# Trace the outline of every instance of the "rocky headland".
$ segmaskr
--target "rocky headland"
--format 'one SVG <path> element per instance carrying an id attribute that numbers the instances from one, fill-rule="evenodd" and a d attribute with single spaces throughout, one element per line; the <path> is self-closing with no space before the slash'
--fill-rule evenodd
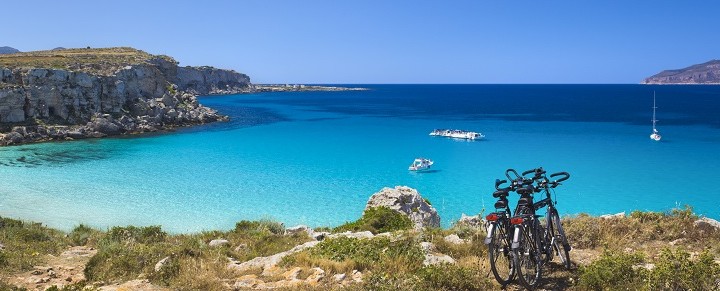
<path id="1" fill-rule="evenodd" d="M 253 92 L 292 92 L 315 91 L 359 91 L 368 90 L 367 88 L 353 87 L 326 86 L 315 85 L 293 84 L 255 84 L 251 87 Z"/>
<path id="2" fill-rule="evenodd" d="M 0 55 L 0 133 L 0 146 L 52 140 L 65 140 L 151 132 L 223 120 L 228 118 L 198 103 L 196 95 L 225 94 L 247 92 L 251 90 L 249 76 L 233 71 L 207 67 L 179 67 L 177 61 L 168 56 L 154 55 L 132 48 L 121 47 L 96 49 L 69 49 L 7 54 Z"/>
<path id="3" fill-rule="evenodd" d="M 693 65 L 682 69 L 670 70 L 666 70 L 643 80 L 642 84 L 720 84 L 720 60 L 712 60 L 705 63 Z"/>

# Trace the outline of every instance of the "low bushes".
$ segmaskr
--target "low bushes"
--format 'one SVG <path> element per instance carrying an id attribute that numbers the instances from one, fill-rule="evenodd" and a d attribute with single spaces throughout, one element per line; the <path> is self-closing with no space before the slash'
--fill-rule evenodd
<path id="1" fill-rule="evenodd" d="M 409 229 L 413 227 L 413 224 L 407 216 L 402 214 L 387 207 L 376 207 L 365 210 L 365 211 L 360 219 L 354 222 L 349 222 L 337 227 L 333 229 L 333 232 L 356 231 L 370 231 L 375 234 L 385 232 L 390 232 L 400 230 Z"/>
<path id="2" fill-rule="evenodd" d="M 581 214 L 576 217 L 562 219 L 563 227 L 573 247 L 581 248 L 614 247 L 627 247 L 636 248 L 652 241 L 673 241 L 679 239 L 685 239 L 689 244 L 716 246 L 720 246 L 720 231 L 703 229 L 695 226 L 695 222 L 698 218 L 693 212 L 691 207 L 687 207 L 672 210 L 667 212 L 649 212 L 633 211 L 628 217 L 603 219 L 599 217 L 592 217 L 586 214 Z"/>
<path id="3" fill-rule="evenodd" d="M 5 250 L 0 251 L 0 271 L 7 272 L 23 271 L 30 270 L 32 267 L 41 263 L 45 254 L 51 254 L 56 255 L 60 253 L 68 243 L 68 241 L 62 232 L 45 227 L 38 223 L 29 223 L 18 220 L 0 217 L 0 242 L 5 245 Z"/>
<path id="4" fill-rule="evenodd" d="M 579 277 L 578 288 L 586 290 L 717 290 L 720 286 L 720 265 L 714 261 L 714 257 L 707 252 L 700 253 L 696 258 L 691 258 L 691 254 L 681 249 L 674 250 L 667 248 L 662 250 L 659 258 L 651 263 L 642 255 L 635 253 L 626 253 L 618 251 L 605 250 L 599 259 L 587 266 L 579 269 Z"/>
<path id="5" fill-rule="evenodd" d="M 86 267 L 85 272 L 86 278 L 91 281 L 104 281 L 115 282 L 137 278 L 141 274 L 149 274 L 153 272 L 154 265 L 163 258 L 172 254 L 177 250 L 176 246 L 165 242 L 167 235 L 159 226 L 138 227 L 132 226 L 125 227 L 112 227 L 98 243 L 98 253 L 91 258 Z"/>

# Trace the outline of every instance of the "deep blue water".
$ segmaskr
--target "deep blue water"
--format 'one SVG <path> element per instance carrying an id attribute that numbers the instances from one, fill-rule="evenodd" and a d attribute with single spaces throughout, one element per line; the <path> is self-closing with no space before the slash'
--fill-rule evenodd
<path id="1" fill-rule="evenodd" d="M 369 196 L 383 187 L 406 185 L 417 189 L 436 206 L 446 227 L 463 213 L 476 214 L 492 206 L 493 181 L 508 168 L 527 169 L 543 165 L 548 171 L 569 171 L 573 177 L 557 190 L 558 208 L 565 214 L 587 213 L 598 214 L 636 210 L 664 210 L 690 203 L 697 212 L 720 220 L 716 199 L 719 191 L 714 187 L 720 168 L 720 86 L 573 85 L 360 85 L 370 91 L 269 93 L 203 97 L 200 102 L 231 116 L 231 121 L 180 130 L 173 133 L 133 138 L 101 139 L 0 148 L 0 175 L 6 181 L 0 191 L 0 215 L 33 220 L 68 230 L 81 222 L 98 227 L 129 224 L 144 225 L 159 224 L 173 232 L 231 228 L 238 219 L 272 218 L 292 225 L 301 223 L 313 226 L 336 225 L 359 217 Z M 433 128 L 453 128 L 481 131 L 488 139 L 470 142 L 427 136 Z M 653 90 L 657 95 L 659 128 L 664 140 L 658 143 L 649 139 Z M 407 166 L 419 155 L 435 160 L 431 173 L 408 173 Z"/>

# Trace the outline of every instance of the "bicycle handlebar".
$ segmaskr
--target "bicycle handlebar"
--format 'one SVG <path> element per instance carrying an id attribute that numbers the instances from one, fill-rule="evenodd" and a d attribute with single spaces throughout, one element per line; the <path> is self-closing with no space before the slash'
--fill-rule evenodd
<path id="1" fill-rule="evenodd" d="M 566 172 L 559 172 L 557 173 L 551 174 L 550 177 L 553 178 L 557 176 L 564 176 L 554 182 L 562 182 L 570 178 L 570 174 Z"/>
<path id="2" fill-rule="evenodd" d="M 496 191 L 497 190 L 501 190 L 501 188 L 499 188 L 499 186 L 505 183 L 507 183 L 507 180 L 502 180 L 496 179 L 495 184 Z M 505 189 L 507 188 L 502 188 Z"/>
<path id="3" fill-rule="evenodd" d="M 533 178 L 536 179 L 546 173 L 546 171 L 541 167 L 539 167 L 537 168 L 525 171 L 522 174 L 522 176 L 526 176 L 528 174 L 533 173 L 535 174 Z"/>
<path id="4" fill-rule="evenodd" d="M 522 177 L 513 169 L 507 169 L 505 172 L 505 174 L 509 181 L 510 180 L 517 180 L 515 179 Z M 515 176 L 515 178 L 510 177 L 509 173 L 513 173 Z"/>

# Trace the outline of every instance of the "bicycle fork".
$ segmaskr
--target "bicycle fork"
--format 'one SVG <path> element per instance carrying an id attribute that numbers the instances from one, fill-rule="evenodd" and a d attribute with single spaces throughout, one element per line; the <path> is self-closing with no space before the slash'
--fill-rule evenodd
<path id="1" fill-rule="evenodd" d="M 489 245 L 492 239 L 491 234 L 492 236 L 492 231 L 493 231 L 497 224 L 496 222 L 492 222 L 488 224 L 486 228 L 487 233 L 486 237 L 484 241 L 484 244 Z"/>

